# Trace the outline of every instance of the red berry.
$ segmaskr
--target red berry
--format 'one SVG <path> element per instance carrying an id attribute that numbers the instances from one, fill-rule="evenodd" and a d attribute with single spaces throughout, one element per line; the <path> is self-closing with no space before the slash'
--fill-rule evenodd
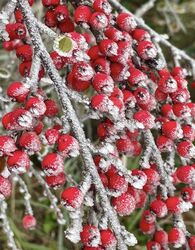
<path id="1" fill-rule="evenodd" d="M 58 22 L 62 22 L 68 18 L 69 17 L 69 13 L 68 9 L 66 5 L 59 5 L 54 9 L 54 13 L 56 18 Z"/>
<path id="2" fill-rule="evenodd" d="M 57 26 L 57 21 L 56 19 L 54 10 L 47 10 L 47 12 L 45 14 L 45 23 L 48 27 L 52 28 Z"/>
<path id="3" fill-rule="evenodd" d="M 128 183 L 124 176 L 123 176 L 118 173 L 107 174 L 108 180 L 108 188 L 114 191 L 121 193 L 123 193 L 127 191 Z"/>
<path id="4" fill-rule="evenodd" d="M 117 42 L 122 39 L 123 36 L 121 31 L 112 26 L 109 26 L 104 32 L 105 36 L 107 37 L 115 42 Z"/>
<path id="5" fill-rule="evenodd" d="M 103 13 L 99 12 L 94 12 L 91 16 L 89 22 L 91 27 L 95 30 L 101 30 L 105 29 L 108 25 L 108 20 L 107 16 Z"/>
<path id="6" fill-rule="evenodd" d="M 195 248 L 195 236 L 191 236 L 189 240 L 188 241 L 190 248 L 190 250 L 194 250 Z"/>
<path id="7" fill-rule="evenodd" d="M 131 214 L 134 210 L 136 206 L 136 202 L 133 196 L 128 193 L 123 193 L 123 194 L 117 197 L 112 198 L 112 205 L 115 209 L 117 213 L 121 216 L 126 216 Z"/>
<path id="8" fill-rule="evenodd" d="M 147 250 L 161 250 L 162 249 L 160 244 L 158 242 L 152 241 L 147 242 L 147 243 L 146 247 L 147 245 Z"/>
<path id="9" fill-rule="evenodd" d="M 116 43 L 113 41 L 109 39 L 103 39 L 99 44 L 99 46 L 100 52 L 106 56 L 110 57 L 118 54 L 117 53 L 118 48 L 117 43 Z"/>
<path id="10" fill-rule="evenodd" d="M 126 13 L 120 13 L 117 17 L 116 22 L 120 29 L 123 31 L 131 32 L 132 31 L 136 28 L 137 24 L 133 15 Z"/>
<path id="11" fill-rule="evenodd" d="M 136 28 L 132 33 L 132 35 L 133 39 L 137 40 L 139 42 L 145 40 L 150 40 L 151 37 L 148 31 L 144 30 L 145 29 Z"/>
<path id="12" fill-rule="evenodd" d="M 92 84 L 94 88 L 98 93 L 111 94 L 114 88 L 114 84 L 113 80 L 109 75 L 102 73 L 96 73 L 92 81 Z"/>
<path id="13" fill-rule="evenodd" d="M 25 107 L 28 111 L 29 110 L 33 117 L 39 117 L 43 115 L 44 115 L 44 114 L 46 110 L 46 106 L 43 100 L 37 97 L 30 97 L 27 101 L 25 105 Z"/>
<path id="14" fill-rule="evenodd" d="M 62 158 L 59 154 L 55 153 L 48 153 L 43 159 L 42 164 L 42 168 L 46 174 L 47 175 L 55 175 L 55 176 L 59 174 L 64 171 L 64 162 Z"/>
<path id="15" fill-rule="evenodd" d="M 31 61 L 32 59 L 33 51 L 31 46 L 26 44 L 25 44 L 21 46 L 16 49 L 16 56 L 23 61 Z"/>
<path id="16" fill-rule="evenodd" d="M 60 4 L 60 0 L 42 0 L 42 4 L 46 7 L 55 7 L 59 5 Z"/>
<path id="17" fill-rule="evenodd" d="M 186 158 L 190 158 L 194 157 L 195 152 L 194 147 L 194 146 L 191 141 L 181 141 L 183 142 L 179 142 L 177 145 L 177 153 L 182 157 Z"/>
<path id="18" fill-rule="evenodd" d="M 182 247 L 183 244 L 184 246 L 185 242 L 185 235 L 183 231 L 181 229 L 177 228 L 172 228 L 168 233 L 168 238 L 169 244 L 173 245 L 174 248 L 178 248 Z"/>
<path id="19" fill-rule="evenodd" d="M 157 54 L 157 50 L 153 43 L 150 41 L 140 41 L 138 44 L 137 49 L 138 55 L 139 55 L 141 59 L 146 60 L 152 59 L 156 58 Z"/>
<path id="20" fill-rule="evenodd" d="M 22 222 L 23 226 L 24 229 L 29 230 L 33 230 L 36 226 L 37 223 L 35 217 L 32 215 L 25 215 L 23 218 Z"/>
<path id="21" fill-rule="evenodd" d="M 17 9 L 16 8 L 14 12 L 16 23 L 23 23 L 24 19 L 23 15 L 21 11 L 22 10 Z"/>
<path id="22" fill-rule="evenodd" d="M 114 236 L 113 232 L 109 229 L 103 229 L 105 230 L 101 230 L 100 233 L 101 241 L 101 245 L 106 248 L 115 248 L 117 243 L 116 237 Z"/>
<path id="23" fill-rule="evenodd" d="M 74 23 L 71 18 L 67 17 L 69 18 L 64 19 L 64 21 L 60 22 L 59 24 L 58 22 L 58 27 L 61 33 L 66 33 L 73 32 L 75 28 L 74 25 Z"/>
<path id="24" fill-rule="evenodd" d="M 63 58 L 55 51 L 54 51 L 50 53 L 50 57 L 51 57 L 55 66 L 57 70 L 59 70 L 63 68 L 65 63 L 64 62 Z"/>
<path id="25" fill-rule="evenodd" d="M 70 156 L 71 157 L 75 157 L 79 155 L 79 146 L 78 142 L 75 138 L 68 134 L 65 134 L 60 136 L 57 142 L 58 146 L 58 150 L 60 154 L 64 157 Z"/>
<path id="26" fill-rule="evenodd" d="M 14 82 L 10 84 L 7 89 L 7 95 L 11 98 L 15 99 L 18 102 L 24 102 L 26 99 L 29 93 L 29 89 L 21 82 Z"/>
<path id="27" fill-rule="evenodd" d="M 96 11 L 106 13 L 104 14 L 108 15 L 110 14 L 112 10 L 111 6 L 107 0 L 95 0 L 93 4 L 93 9 Z"/>
<path id="28" fill-rule="evenodd" d="M 46 176 L 45 180 L 49 187 L 51 187 L 55 189 L 60 187 L 64 185 L 66 181 L 66 177 L 64 173 L 62 172 L 56 175 L 54 175 Z"/>
<path id="29" fill-rule="evenodd" d="M 134 86 L 135 85 L 143 86 L 146 85 L 146 81 L 148 80 L 147 75 L 145 74 L 141 71 L 135 68 L 130 69 L 132 68 L 129 69 L 130 75 L 128 78 L 128 82 L 131 83 L 129 84 Z"/>
<path id="30" fill-rule="evenodd" d="M 169 212 L 171 213 L 178 214 L 182 212 L 181 203 L 181 198 L 177 197 L 169 197 L 166 201 L 166 205 Z"/>
<path id="31" fill-rule="evenodd" d="M 154 240 L 157 242 L 162 246 L 167 246 L 168 242 L 168 236 L 167 232 L 166 232 L 163 230 L 157 230 L 154 235 Z"/>
<path id="32" fill-rule="evenodd" d="M 89 23 L 89 21 L 91 17 L 92 13 L 91 9 L 87 6 L 83 5 L 81 5 L 77 7 L 74 12 L 74 19 L 76 23 L 80 23 L 84 22 L 85 23 Z"/>
<path id="33" fill-rule="evenodd" d="M 133 118 L 141 129 L 149 129 L 153 128 L 155 124 L 154 121 L 154 116 L 149 113 L 150 112 L 143 110 L 141 110 L 134 113 Z"/>
<path id="34" fill-rule="evenodd" d="M 185 165 L 187 166 L 181 166 L 177 168 L 176 173 L 177 178 L 182 182 L 188 184 L 193 184 L 193 183 L 195 179 L 195 170 L 193 166 Z"/>
<path id="35" fill-rule="evenodd" d="M 157 217 L 161 218 L 167 215 L 168 211 L 166 205 L 162 200 L 156 199 L 157 200 L 153 200 L 150 204 L 150 208 L 152 212 L 153 211 L 157 216 Z"/>
<path id="36" fill-rule="evenodd" d="M 74 211 L 74 210 L 79 208 L 81 205 L 83 201 L 83 195 L 79 188 L 77 187 L 69 187 L 63 191 L 61 195 L 62 204 L 66 207 L 67 210 Z"/>
<path id="37" fill-rule="evenodd" d="M 174 144 L 172 140 L 165 136 L 161 135 L 159 135 L 156 140 L 156 144 L 158 148 L 161 152 L 171 152 L 173 150 L 174 146 Z"/>
<path id="38" fill-rule="evenodd" d="M 164 93 L 166 94 L 175 93 L 173 92 L 177 91 L 178 88 L 177 83 L 173 77 L 170 76 L 172 75 L 167 74 L 169 75 L 167 75 L 164 77 L 160 78 L 160 80 L 158 82 L 158 89 Z"/>
<path id="39" fill-rule="evenodd" d="M 194 141 L 195 137 L 195 130 L 191 125 L 187 124 L 183 124 L 182 127 L 184 139 L 191 140 L 189 141 Z"/>
<path id="40" fill-rule="evenodd" d="M 134 154 L 134 148 L 135 150 L 134 143 L 135 142 L 131 141 L 127 136 L 126 138 L 122 138 L 117 140 L 116 142 L 116 146 L 119 153 L 124 153 L 130 155 L 130 156 Z"/>
<path id="41" fill-rule="evenodd" d="M 57 129 L 51 128 L 52 129 L 47 129 L 45 132 L 45 136 L 47 140 L 50 145 L 54 145 L 57 141 L 60 135 L 59 131 Z"/>
<path id="42" fill-rule="evenodd" d="M 46 106 L 46 110 L 44 114 L 45 115 L 49 117 L 52 117 L 57 115 L 59 111 L 56 101 L 52 99 L 48 99 L 44 101 L 44 102 Z"/>
<path id="43" fill-rule="evenodd" d="M 195 203 L 195 189 L 194 189 L 190 187 L 186 187 L 182 188 L 181 192 L 181 196 L 184 201 L 187 202 Z"/>
<path id="44" fill-rule="evenodd" d="M 81 241 L 85 246 L 89 246 L 96 247 L 99 245 L 100 241 L 100 233 L 97 227 L 96 227 L 92 225 L 87 225 L 83 226 L 83 231 L 80 233 Z"/>
<path id="45" fill-rule="evenodd" d="M 11 181 L 7 178 L 4 178 L 4 177 L 0 175 L 0 200 L 3 199 L 9 198 L 11 194 L 12 190 L 12 185 Z"/>
<path id="46" fill-rule="evenodd" d="M 41 149 L 41 142 L 38 136 L 35 132 L 24 132 L 19 139 L 19 143 L 20 147 L 24 148 L 24 149 L 28 150 L 28 152 L 32 153 L 39 152 Z"/>
<path id="47" fill-rule="evenodd" d="M 18 39 L 24 39 L 26 36 L 26 29 L 24 25 L 25 24 L 19 23 L 10 23 L 6 25 L 6 30 L 8 33 L 11 40 Z"/>
<path id="48" fill-rule="evenodd" d="M 10 172 L 14 172 L 18 174 L 22 174 L 29 170 L 30 166 L 30 160 L 28 156 L 25 152 L 18 150 L 16 151 L 14 151 L 12 155 L 7 157 L 7 165 L 8 169 Z"/>
<path id="49" fill-rule="evenodd" d="M 179 139 L 183 137 L 183 133 L 180 125 L 177 121 L 167 121 L 162 124 L 162 132 L 164 135 L 172 140 L 174 140 Z"/>
<path id="50" fill-rule="evenodd" d="M 102 57 L 100 57 L 96 59 L 93 63 L 93 68 L 94 68 L 96 72 L 100 72 L 104 73 L 108 75 L 110 75 L 110 62 L 106 59 Z"/>

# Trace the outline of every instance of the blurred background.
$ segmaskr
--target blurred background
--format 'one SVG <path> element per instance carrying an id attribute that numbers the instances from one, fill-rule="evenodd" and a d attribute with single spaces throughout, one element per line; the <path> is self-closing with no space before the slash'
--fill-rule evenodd
<path id="1" fill-rule="evenodd" d="M 26 178 L 30 190 L 33 195 L 32 199 L 32 203 L 38 223 L 38 227 L 35 231 L 25 232 L 22 228 L 21 221 L 23 214 L 23 200 L 21 196 L 17 191 L 13 193 L 10 202 L 10 208 L 8 212 L 10 224 L 15 235 L 18 246 L 24 250 L 76 250 L 81 249 L 80 246 L 75 246 L 64 240 L 63 227 L 56 224 L 55 216 L 49 206 L 49 201 L 39 193 L 44 191 L 37 184 L 29 182 L 29 178 Z M 195 0 L 158 0 L 150 1 L 154 4 L 145 14 L 143 11 L 143 7 L 149 1 L 143 0 L 121 0 L 120 2 L 133 13 L 141 14 L 147 24 L 156 31 L 161 34 L 167 34 L 171 43 L 183 50 L 192 57 L 195 57 Z M 147 237 L 142 235 L 139 231 L 139 221 L 142 211 L 142 210 L 136 212 L 128 218 L 123 218 L 122 220 L 128 230 L 136 234 L 139 242 L 139 246 L 130 249 L 145 250 L 146 248 Z M 12 57 L 10 62 L 10 55 L 2 50 L 2 46 L 0 44 L 0 68 L 8 67 L 11 73 L 11 79 L 17 79 L 17 65 Z M 194 235 L 195 231 L 195 212 L 192 211 L 185 216 L 185 221 L 190 230 Z M 77 180 L 79 174 L 77 170 L 78 162 L 73 160 L 72 162 L 67 161 L 67 169 L 71 164 L 71 172 Z M 6 239 L 0 227 L 0 250 L 9 250 L 6 246 Z M 35 8 L 37 15 L 41 16 L 41 9 L 39 4 L 42 0 L 35 0 L 36 3 Z M 195 100 L 195 92 L 190 86 L 194 79 L 189 78 L 189 86 L 192 95 L 192 99 Z M 131 168 L 135 168 L 137 165 L 138 159 L 134 159 L 129 161 Z M 171 55 L 165 50 L 164 52 L 171 67 L 172 65 Z M 169 218 L 160 221 L 165 227 L 169 228 Z M 3 87 L 7 85 L 7 81 L 0 79 L 0 86 Z M 7 1 L 6 0 L 0 0 L 0 10 Z M 68 221 L 68 217 L 65 211 L 65 216 Z M 4 163 L 0 160 L 0 166 Z"/>

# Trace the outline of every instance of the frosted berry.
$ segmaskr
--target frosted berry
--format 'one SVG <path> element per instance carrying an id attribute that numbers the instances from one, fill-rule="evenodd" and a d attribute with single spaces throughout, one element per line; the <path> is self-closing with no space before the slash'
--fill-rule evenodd
<path id="1" fill-rule="evenodd" d="M 74 65 L 72 71 L 75 78 L 75 79 L 83 81 L 86 81 L 91 80 L 94 75 L 94 72 L 92 68 L 88 63 L 84 62 L 79 62 L 75 64 Z"/>
<path id="2" fill-rule="evenodd" d="M 195 182 L 195 170 L 193 166 L 185 165 L 187 166 L 181 166 L 177 168 L 176 173 L 178 179 L 182 182 L 188 184 L 192 184 L 193 182 L 194 180 Z"/>
<path id="3" fill-rule="evenodd" d="M 149 113 L 150 112 L 143 110 L 141 110 L 134 113 L 133 118 L 136 122 L 137 126 L 142 129 L 149 129 L 153 128 L 155 124 L 154 121 L 154 116 Z"/>
<path id="4" fill-rule="evenodd" d="M 79 188 L 77 187 L 69 187 L 63 191 L 61 195 L 61 199 L 62 203 L 66 208 L 67 210 L 74 211 L 74 210 L 79 208 L 81 205 L 83 201 L 83 195 Z"/>
<path id="5" fill-rule="evenodd" d="M 107 0 L 95 0 L 93 4 L 93 9 L 98 12 L 102 12 L 106 14 L 107 15 L 109 15 L 110 14 L 112 10 L 111 6 Z"/>
<path id="6" fill-rule="evenodd" d="M 138 55 L 144 60 L 154 59 L 157 55 L 157 50 L 152 42 L 148 41 L 140 41 L 138 44 L 137 49 Z"/>
<path id="7" fill-rule="evenodd" d="M 154 240 L 157 242 L 162 246 L 167 246 L 168 242 L 168 236 L 167 232 L 166 232 L 163 230 L 157 230 L 154 235 Z"/>
<path id="8" fill-rule="evenodd" d="M 51 187 L 55 189 L 60 187 L 64 185 L 66 181 L 66 177 L 64 173 L 62 172 L 56 175 L 52 175 L 46 176 L 45 180 L 49 187 Z"/>
<path id="9" fill-rule="evenodd" d="M 44 102 L 46 106 L 46 108 L 45 115 L 49 117 L 52 117 L 57 115 L 59 111 L 59 109 L 55 100 L 51 99 L 48 99 L 44 101 Z"/>
<path id="10" fill-rule="evenodd" d="M 164 135 L 172 140 L 174 140 L 179 139 L 183 137 L 183 133 L 180 125 L 177 121 L 167 121 L 162 124 L 162 131 L 163 135 Z"/>
<path id="11" fill-rule="evenodd" d="M 101 245 L 106 248 L 112 248 L 116 247 L 117 242 L 116 239 L 116 238 L 113 233 L 110 229 L 103 229 L 105 230 L 100 230 L 101 241 Z"/>
<path id="12" fill-rule="evenodd" d="M 180 156 L 186 158 L 191 158 L 193 157 L 195 153 L 194 148 L 194 146 L 191 141 L 181 141 L 183 142 L 179 142 L 177 145 L 177 151 Z"/>
<path id="13" fill-rule="evenodd" d="M 80 232 L 81 241 L 85 246 L 89 246 L 96 247 L 99 245 L 100 241 L 100 233 L 97 227 L 96 227 L 92 225 L 86 225 L 82 227 L 84 228 L 83 229 L 81 233 Z"/>
<path id="14" fill-rule="evenodd" d="M 16 49 L 16 56 L 20 59 L 24 61 L 31 61 L 32 59 L 33 51 L 31 46 L 26 44 L 25 44 L 21 46 Z"/>
<path id="15" fill-rule="evenodd" d="M 44 114 L 46 110 L 46 106 L 43 100 L 37 97 L 30 97 L 25 104 L 25 108 L 28 110 L 29 110 L 33 117 L 39 117 L 43 115 L 44 115 Z"/>
<path id="16" fill-rule="evenodd" d="M 10 23 L 6 25 L 6 30 L 8 33 L 11 40 L 18 39 L 24 39 L 26 36 L 26 29 L 24 25 L 25 24 L 19 23 Z"/>
<path id="17" fill-rule="evenodd" d="M 153 211 L 157 216 L 157 217 L 161 218 L 167 215 L 168 211 L 165 203 L 161 200 L 155 199 L 157 200 L 153 200 L 150 204 L 150 208 L 152 212 Z"/>
<path id="18" fill-rule="evenodd" d="M 14 172 L 18 174 L 22 174 L 28 171 L 30 167 L 30 160 L 28 156 L 25 152 L 18 150 L 16 151 L 14 151 L 12 155 L 7 157 L 7 165 L 8 169 L 10 172 Z"/>
<path id="19" fill-rule="evenodd" d="M 195 203 L 195 189 L 194 189 L 190 187 L 186 187 L 182 188 L 181 192 L 181 196 L 184 201 L 187 202 Z"/>
<path id="20" fill-rule="evenodd" d="M 185 242 L 185 237 L 184 233 L 181 229 L 177 228 L 172 228 L 168 233 L 168 238 L 169 244 L 171 244 L 174 248 L 178 248 L 182 247 L 183 244 L 184 246 Z"/>
<path id="21" fill-rule="evenodd" d="M 120 29 L 123 31 L 131 32 L 132 31 L 136 28 L 137 24 L 134 17 L 133 16 L 133 15 L 126 13 L 120 13 L 117 17 L 116 22 Z"/>
<path id="22" fill-rule="evenodd" d="M 88 6 L 82 5 L 78 6 L 75 10 L 74 15 L 74 19 L 76 23 L 89 23 L 90 18 L 92 14 L 91 10 Z"/>
<path id="23" fill-rule="evenodd" d="M 52 129 L 47 129 L 45 132 L 45 136 L 47 140 L 50 145 L 54 145 L 57 141 L 60 135 L 59 131 L 57 129 L 51 128 Z"/>
<path id="24" fill-rule="evenodd" d="M 70 156 L 71 157 L 77 157 L 79 154 L 79 146 L 78 142 L 75 138 L 70 135 L 66 134 L 60 136 L 57 142 L 58 148 L 59 153 L 64 157 Z"/>
<path id="25" fill-rule="evenodd" d="M 100 52 L 106 56 L 111 57 L 109 56 L 117 55 L 118 46 L 117 43 L 116 43 L 113 41 L 109 39 L 103 39 L 99 44 L 99 46 Z"/>
<path id="26" fill-rule="evenodd" d="M 99 12 L 94 12 L 90 18 L 89 22 L 91 27 L 95 30 L 104 30 L 108 25 L 108 20 L 107 16 L 103 13 Z"/>
<path id="27" fill-rule="evenodd" d="M 66 5 L 59 5 L 55 8 L 54 13 L 56 18 L 58 22 L 62 22 L 63 21 L 69 17 L 69 13 L 68 9 Z"/>
<path id="28" fill-rule="evenodd" d="M 62 158 L 59 154 L 55 153 L 49 153 L 43 158 L 42 163 L 42 168 L 46 174 L 46 175 L 50 176 L 51 175 L 57 175 L 64 171 L 64 162 Z"/>
<path id="29" fill-rule="evenodd" d="M 16 100 L 18 102 L 24 102 L 26 99 L 28 95 L 29 91 L 29 89 L 21 82 L 14 82 L 10 84 L 7 89 L 7 95 L 14 100 Z"/>
<path id="30" fill-rule="evenodd" d="M 147 248 L 147 250 L 161 250 L 161 245 L 157 242 L 153 241 L 149 241 L 146 246 Z"/>
<path id="31" fill-rule="evenodd" d="M 22 222 L 23 226 L 23 228 L 27 230 L 31 230 L 35 229 L 37 223 L 35 217 L 32 215 L 25 215 L 23 218 Z"/>
<path id="32" fill-rule="evenodd" d="M 173 141 L 169 138 L 165 136 L 161 135 L 159 135 L 156 140 L 156 144 L 158 148 L 161 152 L 170 152 L 172 149 L 173 151 L 174 145 Z"/>
<path id="33" fill-rule="evenodd" d="M 15 143 L 14 139 L 9 136 L 5 135 L 0 135 L 0 151 L 1 155 L 9 155 L 15 151 L 17 149 Z"/>
<path id="34" fill-rule="evenodd" d="M 55 7 L 59 5 L 60 4 L 60 0 L 42 0 L 42 4 L 46 7 Z"/>
<path id="35" fill-rule="evenodd" d="M 9 198 L 11 194 L 12 190 L 12 185 L 11 181 L 7 178 L 4 178 L 4 177 L 0 175 L 0 200 L 3 199 Z"/>
<path id="36" fill-rule="evenodd" d="M 35 132 L 24 132 L 19 139 L 19 143 L 20 147 L 21 147 L 27 150 L 28 152 L 32 154 L 32 153 L 39 152 L 41 149 L 41 142 L 38 136 Z"/>

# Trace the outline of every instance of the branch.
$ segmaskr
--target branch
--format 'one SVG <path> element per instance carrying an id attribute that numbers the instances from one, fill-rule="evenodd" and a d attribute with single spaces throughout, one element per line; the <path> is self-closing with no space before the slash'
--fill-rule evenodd
<path id="1" fill-rule="evenodd" d="M 152 8 L 153 8 L 156 1 L 157 0 L 150 0 L 144 4 L 138 9 L 137 10 L 135 13 L 135 14 L 137 17 L 141 17 Z"/>

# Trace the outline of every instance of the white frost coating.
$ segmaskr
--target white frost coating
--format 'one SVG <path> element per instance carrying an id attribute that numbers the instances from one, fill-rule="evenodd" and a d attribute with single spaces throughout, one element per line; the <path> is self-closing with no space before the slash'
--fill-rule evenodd
<path id="1" fill-rule="evenodd" d="M 193 208 L 193 205 L 189 202 L 181 201 L 180 205 L 181 209 L 182 212 L 186 212 Z"/>

